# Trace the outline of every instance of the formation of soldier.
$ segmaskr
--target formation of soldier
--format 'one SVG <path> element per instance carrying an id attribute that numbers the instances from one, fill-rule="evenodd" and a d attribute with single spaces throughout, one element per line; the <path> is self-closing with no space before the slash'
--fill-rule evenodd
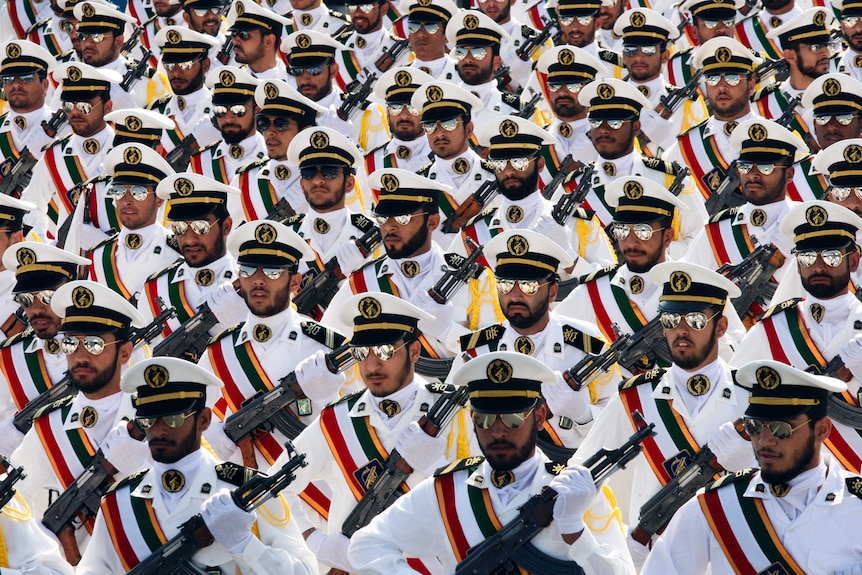
<path id="1" fill-rule="evenodd" d="M 0 571 L 32 574 L 532 574 L 862 573 L 862 546 L 855 539 L 862 504 L 862 250 L 862 3 L 851 0 L 547 0 L 379 0 L 332 10 L 320 0 L 6 0 L 0 7 L 0 363 Z"/>

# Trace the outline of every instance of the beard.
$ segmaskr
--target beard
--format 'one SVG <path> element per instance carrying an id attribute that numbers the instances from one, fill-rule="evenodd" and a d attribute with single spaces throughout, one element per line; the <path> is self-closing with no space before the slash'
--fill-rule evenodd
<path id="1" fill-rule="evenodd" d="M 400 259 L 412 256 L 415 253 L 424 245 L 429 235 L 429 229 L 423 224 L 412 238 L 406 240 L 401 248 L 386 248 L 387 256 L 392 259 Z M 424 215 L 425 221 L 427 221 L 428 216 Z"/>
<path id="2" fill-rule="evenodd" d="M 505 316 L 512 326 L 517 329 L 527 329 L 537 324 L 541 319 L 549 313 L 550 294 L 545 299 L 537 308 L 527 315 L 521 315 L 509 314 L 508 307 L 505 311 Z"/>
<path id="3" fill-rule="evenodd" d="M 538 435 L 538 427 L 535 419 L 535 415 L 532 415 L 532 428 L 529 440 L 509 458 L 501 458 L 492 453 L 487 452 L 485 447 L 479 442 L 480 448 L 487 461 L 492 468 L 498 471 L 510 471 L 516 468 L 522 463 L 531 457 L 534 451 Z M 490 442 L 486 447 L 491 448 L 497 446 L 505 446 L 517 448 L 515 444 L 505 439 L 497 439 Z"/>
<path id="4" fill-rule="evenodd" d="M 830 299 L 835 297 L 848 287 L 850 276 L 849 266 L 846 266 L 846 271 L 839 276 L 835 276 L 827 274 L 819 274 L 806 277 L 802 279 L 802 283 L 805 290 L 813 296 L 819 299 Z M 811 279 L 816 278 L 829 278 L 829 283 L 811 284 Z"/>
<path id="5" fill-rule="evenodd" d="M 693 370 L 703 365 L 710 352 L 715 348 L 716 341 L 717 317 L 711 321 L 712 328 L 709 339 L 705 345 L 699 349 L 694 349 L 692 353 L 684 357 L 679 357 L 675 354 L 673 346 L 670 347 L 673 363 L 686 370 Z"/>
<path id="6" fill-rule="evenodd" d="M 539 178 L 539 172 L 537 163 L 533 161 L 532 166 L 533 172 L 522 180 L 520 185 L 514 188 L 507 188 L 501 185 L 501 194 L 511 201 L 517 201 L 522 200 L 536 191 Z"/>
<path id="7" fill-rule="evenodd" d="M 802 473 L 811 462 L 815 455 L 815 448 L 814 433 L 811 433 L 803 451 L 792 461 L 789 468 L 783 471 L 769 471 L 761 468 L 761 476 L 766 483 L 775 484 L 787 483 L 792 479 Z"/>
<path id="8" fill-rule="evenodd" d="M 112 344 L 106 347 L 113 348 L 114 358 L 104 370 L 96 373 L 91 381 L 80 381 L 72 373 L 71 368 L 69 375 L 71 383 L 75 388 L 84 393 L 94 393 L 98 392 L 108 385 L 115 375 L 118 368 L 118 348 L 120 344 Z"/>

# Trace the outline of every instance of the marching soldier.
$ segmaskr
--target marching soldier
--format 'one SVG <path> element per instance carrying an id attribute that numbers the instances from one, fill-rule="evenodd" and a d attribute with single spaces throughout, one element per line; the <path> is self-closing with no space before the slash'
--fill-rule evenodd
<path id="1" fill-rule="evenodd" d="M 609 49 L 599 42 L 597 35 L 601 21 L 600 11 L 602 7 L 611 4 L 610 0 L 559 0 L 556 6 L 557 20 L 564 43 L 584 49 L 592 56 L 607 64 L 614 77 L 621 77 L 623 73 L 623 66 L 622 55 Z"/>
<path id="2" fill-rule="evenodd" d="M 814 168 L 817 172 L 827 176 L 830 183 L 829 192 L 823 199 L 840 205 L 854 212 L 862 218 L 862 189 L 860 177 L 862 173 L 862 154 L 857 154 L 862 148 L 862 138 L 851 138 L 832 145 L 818 153 L 814 161 Z M 862 285 L 862 281 L 854 280 L 854 285 Z M 860 195 L 856 195 L 856 188 L 860 188 Z M 847 157 L 843 156 L 847 151 Z"/>
<path id="3" fill-rule="evenodd" d="M 290 25 L 290 21 L 269 9 L 250 0 L 234 0 L 227 14 L 228 30 L 234 42 L 234 58 L 238 63 L 243 65 L 252 76 L 260 80 L 285 78 L 286 68 L 278 53 L 284 28 Z"/>
<path id="4" fill-rule="evenodd" d="M 443 393 L 453 391 L 452 387 L 438 383 L 430 384 L 415 375 L 414 366 L 421 352 L 419 321 L 431 319 L 429 314 L 399 298 L 383 293 L 363 293 L 350 298 L 337 310 L 343 324 L 354 324 L 349 350 L 358 363 L 360 374 L 367 388 L 346 396 L 326 408 L 295 440 L 297 450 L 308 454 L 308 466 L 297 471 L 297 479 L 286 490 L 295 494 L 312 481 L 322 481 L 333 491 L 327 533 L 313 527 L 307 519 L 297 514 L 297 520 L 309 547 L 321 563 L 348 572 L 355 572 L 347 558 L 348 538 L 341 532 L 350 512 L 376 478 L 380 477 L 387 460 L 396 450 L 413 471 L 403 481 L 411 489 L 438 467 L 469 454 L 465 414 L 458 408 L 452 420 L 452 427 L 440 429 L 436 437 L 429 435 L 418 423 Z M 283 459 L 273 465 L 272 470 L 278 469 Z M 427 567 L 437 573 L 432 564 Z M 428 516 L 421 516 L 423 524 Z M 340 441 L 331 441 L 337 435 Z"/>
<path id="5" fill-rule="evenodd" d="M 6 195 L 0 195 L 0 218 L 2 234 L 0 238 L 0 254 L 12 249 L 14 245 L 24 241 L 23 229 L 23 218 L 29 211 L 34 210 L 37 206 Z M 11 337 L 27 327 L 24 319 L 20 317 L 18 304 L 14 300 L 13 287 L 16 281 L 15 276 L 14 263 L 8 268 L 0 262 L 0 287 L 5 295 L 0 301 L 0 330 L 4 337 Z"/>
<path id="6" fill-rule="evenodd" d="M 557 492 L 552 521 L 532 539 L 539 566 L 544 559 L 566 572 L 583 571 L 598 574 L 634 574 L 614 505 L 607 498 L 604 489 L 598 494 L 589 471 L 581 466 L 566 469 L 550 462 L 536 447 L 536 435 L 549 419 L 548 407 L 541 394 L 543 387 L 557 384 L 557 375 L 537 359 L 513 352 L 494 352 L 473 359 L 454 374 L 453 384 L 467 386 L 475 434 L 484 457 L 470 457 L 440 470 L 402 496 L 397 505 L 391 507 L 354 535 L 350 548 L 349 559 L 357 572 L 379 574 L 409 572 L 404 555 L 420 557 L 426 563 L 435 560 L 442 564 L 441 573 L 453 573 L 470 548 L 480 544 L 518 516 L 518 510 L 529 498 L 548 486 Z M 481 505 L 471 505 L 471 501 L 483 501 Z"/>
<path id="7" fill-rule="evenodd" d="M 292 33 L 298 31 L 316 31 L 328 36 L 339 37 L 349 30 L 350 22 L 348 18 L 340 12 L 329 9 L 322 0 L 280 0 L 274 0 L 272 10 L 279 14 L 289 15 L 291 23 L 287 28 L 287 33 Z"/>
<path id="8" fill-rule="evenodd" d="M 191 157 L 190 171 L 216 180 L 227 185 L 234 178 L 239 168 L 265 156 L 266 148 L 263 136 L 256 131 L 254 118 L 256 110 L 254 96 L 258 80 L 239 68 L 225 66 L 210 71 L 206 78 L 206 84 L 212 91 L 212 115 L 222 138 L 203 147 Z"/>
<path id="9" fill-rule="evenodd" d="M 37 207 L 25 220 L 39 237 L 56 238 L 57 229 L 75 209 L 81 189 L 79 184 L 101 173 L 101 165 L 113 142 L 114 132 L 103 117 L 112 110 L 111 87 L 121 81 L 120 75 L 113 70 L 95 68 L 86 64 L 73 62 L 59 65 L 55 70 L 52 77 L 63 85 L 59 91 L 60 105 L 67 115 L 72 134 L 53 142 L 34 168 L 31 183 L 22 193 L 22 199 L 34 203 Z"/>
<path id="10" fill-rule="evenodd" d="M 185 28 L 186 25 L 182 18 L 183 8 L 180 0 L 145 0 L 146 7 L 142 10 L 146 13 L 151 13 L 148 18 L 140 21 L 142 28 L 139 38 L 141 45 L 152 51 L 157 61 L 158 59 L 156 54 L 157 34 L 164 28 L 175 26 Z M 132 4 L 141 0 L 131 0 Z"/>
<path id="11" fill-rule="evenodd" d="M 41 122 L 49 120 L 52 112 L 45 102 L 49 86 L 48 76 L 55 68 L 56 61 L 46 49 L 27 41 L 13 41 L 0 45 L 0 77 L 9 111 L 0 116 L 0 163 L 10 167 L 20 156 L 25 147 L 34 158 L 39 159 L 43 154 L 42 148 L 52 140 L 41 126 Z"/>
<path id="12" fill-rule="evenodd" d="M 827 415 L 827 401 L 830 395 L 845 392 L 847 387 L 839 380 L 810 374 L 778 362 L 765 360 L 744 365 L 737 373 L 737 381 L 753 387 L 743 421 L 760 468 L 743 471 L 717 481 L 681 508 L 655 546 L 643 571 L 646 575 L 752 572 L 777 569 L 781 572 L 851 573 L 859 567 L 862 551 L 852 534 L 862 506 L 859 477 L 840 468 L 836 460 L 823 452 L 823 444 L 831 437 L 832 421 Z"/>
<path id="13" fill-rule="evenodd" d="M 685 28 L 691 31 L 689 38 L 693 40 L 693 46 L 687 49 L 678 51 L 671 55 L 666 66 L 666 73 L 669 83 L 673 85 L 685 85 L 699 68 L 692 60 L 694 54 L 698 47 L 717 37 L 723 37 L 735 39 L 735 28 L 737 13 L 741 7 L 745 4 L 744 0 L 734 0 L 728 3 L 721 0 L 686 0 L 678 7 L 681 14 L 689 14 L 692 23 Z"/>
<path id="14" fill-rule="evenodd" d="M 271 80 L 259 84 L 255 90 L 255 101 L 259 109 L 256 115 L 256 128 L 264 137 L 268 157 L 241 167 L 231 184 L 241 192 L 242 210 L 246 221 L 263 219 L 274 210 L 277 203 L 282 199 L 286 200 L 295 213 L 305 213 L 308 209 L 308 204 L 299 186 L 300 180 L 299 168 L 288 160 L 287 151 L 290 144 L 297 134 L 309 127 L 316 125 L 317 117 L 328 111 L 299 93 L 284 80 Z"/>
<path id="15" fill-rule="evenodd" d="M 215 44 L 208 51 L 209 66 L 213 69 L 223 64 L 218 57 L 221 50 L 227 39 L 222 30 L 222 16 L 226 8 L 224 3 L 220 0 L 181 0 L 183 11 L 183 19 L 189 29 L 195 32 L 213 37 Z M 225 59 L 225 64 L 235 64 L 230 54 Z"/>
<path id="16" fill-rule="evenodd" d="M 723 276 L 699 266 L 683 262 L 667 262 L 654 266 L 649 274 L 650 280 L 660 287 L 659 312 L 673 363 L 668 369 L 659 368 L 621 382 L 619 392 L 599 415 L 571 462 L 582 463 L 586 457 L 604 447 L 619 445 L 630 433 L 634 424 L 631 413 L 640 410 L 645 419 L 656 424 L 656 436 L 646 439 L 644 451 L 628 467 L 610 478 L 609 483 L 620 500 L 628 524 L 633 528 L 637 525 L 641 506 L 687 464 L 723 423 L 736 420 L 742 413 L 747 391 L 735 384 L 728 364 L 719 358 L 718 340 L 727 330 L 728 320 L 724 313 L 730 299 L 740 295 L 739 289 Z M 629 535 L 628 542 L 636 565 L 641 565 L 649 551 L 645 543 L 636 541 Z"/>
<path id="17" fill-rule="evenodd" d="M 813 134 L 816 138 L 814 145 L 809 141 L 809 147 L 823 149 L 836 143 L 852 138 L 858 138 L 862 132 L 862 82 L 850 76 L 840 73 L 830 73 L 821 76 L 812 81 L 802 94 L 802 105 L 812 113 Z"/>
<path id="18" fill-rule="evenodd" d="M 176 260 L 177 252 L 168 242 L 168 231 L 156 220 L 163 200 L 156 195 L 156 185 L 175 172 L 155 150 L 139 144 L 124 144 L 111 151 L 105 158 L 104 171 L 112 174 L 111 182 L 106 191 L 106 196 L 114 201 L 122 229 L 88 251 L 86 256 L 90 261 L 88 278 L 108 287 L 134 304 L 140 300 L 145 282 L 154 269 L 161 269 Z"/>
<path id="19" fill-rule="evenodd" d="M 367 4 L 354 4 L 346 5 L 353 29 L 350 34 L 338 38 L 355 57 L 360 69 L 368 68 L 379 73 L 382 73 L 376 65 L 382 54 L 389 52 L 400 38 L 391 32 L 392 24 L 402 16 L 389 0 L 375 0 Z M 410 50 L 403 50 L 389 66 L 406 64 L 410 54 Z"/>
<path id="20" fill-rule="evenodd" d="M 268 501 L 257 511 L 246 512 L 235 504 L 230 493 L 254 475 L 254 471 L 229 463 L 221 463 L 200 445 L 202 433 L 209 427 L 212 414 L 206 403 L 207 390 L 221 388 L 222 382 L 201 368 L 177 358 L 154 358 L 138 364 L 123 377 L 121 389 L 133 398 L 136 424 L 144 428 L 153 465 L 114 485 L 102 501 L 90 545 L 78 567 L 78 574 L 103 575 L 127 571 L 158 550 L 164 542 L 178 534 L 180 527 L 198 512 L 214 541 L 194 554 L 188 567 L 247 575 L 309 575 L 315 573 L 314 559 L 303 542 L 284 499 L 280 496 Z M 135 510 L 142 505 L 150 511 L 142 516 Z"/>
<path id="21" fill-rule="evenodd" d="M 376 81 L 374 88 L 374 96 L 386 105 L 389 127 L 392 137 L 387 143 L 367 154 L 365 158 L 366 172 L 369 174 L 381 168 L 400 168 L 420 174 L 429 167 L 432 150 L 422 128 L 420 111 L 412 106 L 411 101 L 412 96 L 420 86 L 434 81 L 433 77 L 416 68 L 404 66 L 391 68 Z"/>
<path id="22" fill-rule="evenodd" d="M 552 415 L 539 435 L 539 444 L 547 456 L 556 461 L 566 462 L 587 434 L 593 421 L 615 392 L 620 375 L 614 367 L 582 388 L 578 382 L 570 383 L 561 375 L 589 354 L 600 354 L 605 343 L 596 325 L 567 317 L 550 310 L 550 303 L 556 300 L 560 273 L 571 264 L 572 258 L 558 245 L 544 235 L 530 230 L 506 230 L 487 242 L 488 259 L 494 272 L 500 305 L 506 320 L 463 336 L 460 341 L 463 359 L 473 358 L 495 351 L 515 351 L 537 358 L 559 375 L 552 385 L 542 385 L 542 394 Z"/>
<path id="23" fill-rule="evenodd" d="M 849 0 L 838 0 L 832 5 L 838 10 L 841 35 L 846 47 L 839 62 L 839 71 L 849 75 L 857 80 L 862 81 L 862 29 L 859 25 L 862 14 L 862 4 Z"/>
<path id="24" fill-rule="evenodd" d="M 450 0 L 414 0 L 408 8 L 406 37 L 408 37 L 411 49 L 415 57 L 410 65 L 430 75 L 437 80 L 456 81 L 455 61 L 447 53 L 445 29 L 450 19 L 459 12 L 457 5 Z"/>
<path id="25" fill-rule="evenodd" d="M 60 317 L 52 311 L 50 303 L 57 288 L 77 278 L 78 267 L 88 263 L 85 259 L 52 246 L 37 242 L 21 242 L 7 249 L 3 255 L 3 265 L 14 276 L 14 284 L 9 287 L 17 305 L 23 308 L 29 328 L 5 341 L 0 348 L 0 366 L 6 386 L 0 386 L 3 391 L 0 401 L 2 420 L 0 424 L 0 453 L 11 454 L 19 446 L 24 436 L 13 424 L 12 416 L 26 406 L 29 402 L 61 380 L 68 368 L 65 356 L 61 353 L 60 344 L 57 338 L 61 323 Z"/>

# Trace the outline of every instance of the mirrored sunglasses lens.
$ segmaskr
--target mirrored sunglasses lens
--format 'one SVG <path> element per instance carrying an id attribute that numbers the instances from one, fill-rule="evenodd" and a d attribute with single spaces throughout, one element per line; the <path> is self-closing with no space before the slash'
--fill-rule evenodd
<path id="1" fill-rule="evenodd" d="M 254 266 L 245 265 L 239 264 L 239 275 L 244 278 L 247 278 L 253 276 L 257 268 Z"/>
<path id="2" fill-rule="evenodd" d="M 643 241 L 648 241 L 653 235 L 654 230 L 647 224 L 635 224 L 633 228 L 634 233 L 637 238 Z"/>
<path id="3" fill-rule="evenodd" d="M 518 282 L 519 288 L 523 294 L 528 296 L 533 295 L 538 292 L 539 286 L 539 282 L 536 280 L 519 280 Z"/>
<path id="4" fill-rule="evenodd" d="M 279 279 L 283 274 L 285 270 L 282 268 L 262 268 L 263 273 L 268 279 L 273 280 Z"/>
<path id="5" fill-rule="evenodd" d="M 690 312 L 685 315 L 686 323 L 693 329 L 699 331 L 703 330 L 706 326 L 708 320 L 706 315 L 702 312 Z"/>
<path id="6" fill-rule="evenodd" d="M 354 347 L 351 347 L 350 350 L 352 357 L 358 362 L 364 361 L 368 356 L 369 352 L 369 348 L 365 346 L 358 346 Z"/>
<path id="7" fill-rule="evenodd" d="M 102 353 L 105 347 L 105 343 L 103 339 L 97 336 L 88 336 L 83 339 L 83 345 L 86 351 L 94 355 L 98 355 Z"/>
<path id="8" fill-rule="evenodd" d="M 821 256 L 824 261 L 828 266 L 833 267 L 838 267 L 843 259 L 843 253 L 838 250 L 826 250 L 821 252 Z"/>
<path id="9" fill-rule="evenodd" d="M 385 345 L 374 346 L 371 348 L 374 354 L 382 361 L 388 361 L 394 356 L 395 350 L 394 346 L 390 344 L 383 344 Z"/>
<path id="10" fill-rule="evenodd" d="M 741 173 L 746 174 L 750 173 L 753 168 L 754 164 L 750 162 L 737 162 L 737 168 Z"/>
<path id="11" fill-rule="evenodd" d="M 154 426 L 157 418 L 134 418 L 139 426 L 144 429 L 149 429 Z"/>
<path id="12" fill-rule="evenodd" d="M 660 315 L 660 322 L 665 329 L 674 329 L 680 324 L 681 320 L 681 316 L 678 314 L 667 312 L 662 312 Z"/>
<path id="13" fill-rule="evenodd" d="M 503 294 L 507 294 L 513 290 L 514 286 L 514 280 L 496 279 L 496 284 L 498 292 Z"/>

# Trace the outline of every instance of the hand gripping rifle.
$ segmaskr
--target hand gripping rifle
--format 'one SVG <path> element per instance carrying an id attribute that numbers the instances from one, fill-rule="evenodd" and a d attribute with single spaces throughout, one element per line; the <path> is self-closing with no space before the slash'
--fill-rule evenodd
<path id="1" fill-rule="evenodd" d="M 428 294 L 439 304 L 444 305 L 453 298 L 455 294 L 479 271 L 481 266 L 476 262 L 482 254 L 484 247 L 476 244 L 471 238 L 467 237 L 465 241 L 469 250 L 471 250 L 470 255 L 466 258 L 455 269 L 447 269 L 443 275 L 433 287 L 429 289 Z"/>
<path id="2" fill-rule="evenodd" d="M 543 188 L 541 192 L 543 198 L 550 200 L 556 192 L 557 188 L 573 173 L 577 171 L 583 172 L 589 166 L 575 160 L 571 154 L 567 154 L 564 158 L 561 163 L 555 176 Z"/>
<path id="3" fill-rule="evenodd" d="M 484 181 L 478 189 L 472 193 L 470 197 L 460 204 L 458 208 L 446 218 L 441 227 L 442 231 L 448 234 L 460 232 L 463 226 L 472 218 L 481 212 L 497 195 L 500 191 L 500 185 L 496 178 L 496 176 L 491 179 Z"/>
<path id="4" fill-rule="evenodd" d="M 404 52 L 409 50 L 409 40 L 405 38 L 406 39 L 399 39 L 388 48 L 384 48 L 382 53 L 375 62 L 374 66 L 382 73 L 384 73 L 390 69 L 398 60 Z"/>
<path id="5" fill-rule="evenodd" d="M 519 572 L 518 566 L 529 572 L 547 575 L 584 575 L 583 569 L 574 562 L 554 559 L 540 552 L 530 542 L 539 532 L 550 524 L 553 519 L 553 509 L 557 493 L 551 487 L 545 487 L 541 493 L 533 496 L 520 509 L 517 517 L 505 525 L 496 533 L 471 549 L 464 560 L 456 567 L 455 575 L 491 575 L 497 573 Z M 624 468 L 641 450 L 640 443 L 653 434 L 654 424 L 646 424 L 641 414 L 635 410 L 633 415 L 638 429 L 621 447 L 612 450 L 602 449 L 584 462 L 584 466 L 589 468 L 594 481 L 597 486 L 618 469 Z"/>
<path id="6" fill-rule="evenodd" d="M 340 281 L 347 278 L 335 256 L 326 263 L 323 271 L 315 276 L 311 282 L 299 292 L 293 300 L 299 313 L 310 316 L 319 307 L 320 313 L 328 307 L 338 290 Z M 373 225 L 362 237 L 354 240 L 362 256 L 366 257 L 373 252 L 380 243 L 382 238 L 379 228 Z"/>
<path id="7" fill-rule="evenodd" d="M 744 318 L 749 312 L 751 306 L 755 303 L 765 306 L 771 299 L 777 286 L 770 281 L 776 270 L 780 268 L 785 258 L 772 243 L 767 245 L 760 245 L 746 256 L 738 265 L 724 264 L 716 271 L 735 283 L 741 291 L 741 295 L 733 300 L 733 306 L 740 317 Z"/>
<path id="8" fill-rule="evenodd" d="M 253 442 L 254 436 L 258 429 L 268 432 L 277 430 L 290 439 L 294 439 L 305 427 L 296 415 L 287 409 L 290 404 L 300 399 L 304 399 L 305 395 L 298 383 L 295 372 L 292 372 L 279 381 L 278 385 L 267 391 L 259 393 L 246 400 L 238 411 L 228 416 L 224 423 L 224 432 L 241 450 L 244 465 L 248 467 L 256 467 Z M 344 343 L 324 357 L 328 370 L 333 373 L 339 373 L 353 365 L 355 361 L 349 350 L 349 343 Z"/>
<path id="9" fill-rule="evenodd" d="M 536 51 L 547 42 L 547 40 L 559 32 L 558 24 L 543 16 L 541 18 L 544 24 L 544 28 L 536 34 L 525 40 L 524 42 L 516 51 L 517 56 L 523 61 L 527 61 L 531 59 Z"/>
<path id="10" fill-rule="evenodd" d="M 857 430 L 862 430 L 862 408 L 857 407 L 846 401 L 842 398 L 840 394 L 832 393 L 829 397 L 827 404 L 827 412 L 830 418 L 838 422 Z M 816 374 L 839 378 L 837 372 L 846 365 L 840 355 L 836 355 L 822 369 L 815 366 L 805 370 Z"/>
<path id="11" fill-rule="evenodd" d="M 57 133 L 66 125 L 68 120 L 67 115 L 63 109 L 60 107 L 54 111 L 48 120 L 43 120 L 41 126 L 47 135 L 52 138 L 56 137 Z M 50 143 L 46 147 L 51 145 Z M 43 148 L 44 151 L 47 148 Z"/>
<path id="12" fill-rule="evenodd" d="M 189 134 L 182 139 L 166 156 L 165 158 L 169 165 L 177 172 L 185 171 L 188 167 L 192 156 L 199 151 L 200 147 L 194 135 Z"/>
<path id="13" fill-rule="evenodd" d="M 20 156 L 14 161 L 10 158 L 4 161 L 0 166 L 0 194 L 19 197 L 21 193 L 30 183 L 33 169 L 37 163 L 37 159 L 30 153 L 29 149 L 25 146 L 21 151 Z"/>
<path id="14" fill-rule="evenodd" d="M 385 463 L 384 469 L 345 520 L 342 526 L 342 533 L 349 538 L 358 530 L 366 526 L 376 516 L 389 507 L 403 493 L 398 489 L 414 470 L 397 450 L 393 448 Z M 425 433 L 434 438 L 449 424 L 459 409 L 465 406 L 468 398 L 468 391 L 466 385 L 443 393 L 427 413 L 418 422 Z"/>
<path id="15" fill-rule="evenodd" d="M 586 166 L 575 190 L 570 193 L 564 193 L 559 199 L 552 209 L 552 216 L 555 222 L 562 226 L 565 226 L 573 211 L 581 204 L 592 187 L 593 176 L 596 171 L 594 163 Z M 562 169 L 557 175 L 558 178 L 562 173 Z"/>
<path id="16" fill-rule="evenodd" d="M 264 219 L 283 223 L 288 219 L 296 215 L 296 213 L 286 198 L 280 198 L 271 211 L 267 213 Z"/>
<path id="17" fill-rule="evenodd" d="M 4 469 L 6 476 L 0 484 L 0 508 L 4 507 L 14 496 L 16 492 L 14 488 L 14 484 L 26 477 L 23 467 L 14 467 L 8 459 L 4 456 L 0 456 L 0 465 Z"/>
<path id="18" fill-rule="evenodd" d="M 127 71 L 122 80 L 120 86 L 124 91 L 129 92 L 137 82 L 139 80 L 145 75 L 147 75 L 147 70 L 149 70 L 149 59 L 153 57 L 152 52 L 147 48 L 139 61 L 131 68 Z"/>
<path id="19" fill-rule="evenodd" d="M 209 331 L 219 322 L 206 301 L 198 307 L 197 312 L 153 348 L 152 353 L 153 357 L 178 357 L 196 364 L 204 352 L 211 338 Z"/>
<path id="20" fill-rule="evenodd" d="M 616 324 L 612 324 L 618 339 L 626 339 L 628 344 L 620 346 L 616 356 L 617 364 L 631 372 L 646 370 L 652 365 L 659 361 L 669 365 L 672 361 L 668 344 L 658 315 L 634 334 L 619 334 L 619 328 Z M 609 353 L 610 349 L 604 353 Z"/>
<path id="21" fill-rule="evenodd" d="M 202 569 L 193 566 L 191 559 L 199 550 L 212 544 L 214 540 L 203 519 L 201 514 L 196 514 L 180 526 L 179 533 L 129 571 L 127 575 L 167 575 L 201 573 Z M 285 449 L 290 458 L 280 470 L 270 476 L 259 474 L 255 475 L 241 486 L 231 492 L 231 496 L 237 507 L 250 512 L 276 496 L 295 479 L 295 471 L 306 466 L 305 454 L 298 454 L 291 443 L 287 441 Z"/>
<path id="22" fill-rule="evenodd" d="M 371 72 L 367 67 L 363 69 L 366 75 L 365 81 L 349 90 L 344 96 L 343 101 L 337 111 L 338 118 L 347 122 L 357 109 L 364 109 L 369 105 L 368 97 L 372 92 L 374 84 L 378 77 L 377 72 Z"/>
<path id="23" fill-rule="evenodd" d="M 39 410 L 56 402 L 77 394 L 77 389 L 72 384 L 67 371 L 61 380 L 32 400 L 13 417 L 13 424 L 20 432 L 25 434 L 32 427 L 34 416 Z M 150 342 L 164 331 L 164 323 L 177 314 L 175 308 L 166 308 L 161 298 L 157 298 L 157 303 L 162 311 L 154 318 L 152 322 L 141 328 L 131 330 L 129 338 L 135 349 Z"/>
<path id="24" fill-rule="evenodd" d="M 512 78 L 510 72 L 511 71 L 510 67 L 504 64 L 497 69 L 493 74 L 493 78 L 496 82 L 497 88 L 500 92 L 507 91 L 511 91 L 510 85 L 512 81 Z"/>
<path id="25" fill-rule="evenodd" d="M 685 467 L 643 505 L 640 510 L 638 523 L 632 534 L 633 539 L 644 545 L 648 545 L 652 536 L 663 531 L 673 516 L 680 507 L 694 496 L 697 490 L 712 483 L 716 478 L 716 474 L 725 472 L 707 445 L 704 445 Z"/>

